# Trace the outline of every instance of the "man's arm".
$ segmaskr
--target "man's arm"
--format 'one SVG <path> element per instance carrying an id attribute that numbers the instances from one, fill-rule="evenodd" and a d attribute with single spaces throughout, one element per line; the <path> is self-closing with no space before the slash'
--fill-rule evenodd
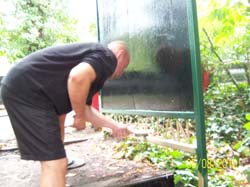
<path id="1" fill-rule="evenodd" d="M 96 128 L 102 127 L 106 127 L 111 129 L 112 130 L 112 134 L 117 137 L 124 137 L 128 136 L 131 132 L 128 129 L 124 124 L 121 124 L 117 122 L 111 118 L 108 117 L 103 115 L 103 114 L 97 111 L 94 107 L 88 106 L 86 105 L 85 109 L 86 119 L 88 121 L 93 124 Z"/>
<path id="2" fill-rule="evenodd" d="M 70 72 L 68 79 L 68 92 L 72 107 L 72 108 L 75 112 L 75 117 L 74 126 L 81 126 L 86 123 L 85 122 L 86 118 L 85 111 L 85 105 L 91 84 L 95 79 L 96 78 L 96 74 L 92 66 L 86 63 L 80 63 L 80 64 L 74 67 Z"/>
<path id="3" fill-rule="evenodd" d="M 89 91 L 92 82 L 95 80 L 96 76 L 95 70 L 92 67 L 92 66 L 86 63 L 81 63 L 72 69 L 69 75 L 68 82 L 68 89 L 69 97 L 71 102 L 72 108 L 75 112 L 74 124 L 73 126 L 82 128 L 85 124 L 85 121 L 89 121 L 97 127 L 106 127 L 111 129 L 113 133 L 114 136 L 120 137 L 124 137 L 130 134 L 130 132 L 125 125 L 120 124 L 115 121 L 112 119 L 107 117 L 100 113 L 92 107 L 86 105 L 86 101 Z"/>

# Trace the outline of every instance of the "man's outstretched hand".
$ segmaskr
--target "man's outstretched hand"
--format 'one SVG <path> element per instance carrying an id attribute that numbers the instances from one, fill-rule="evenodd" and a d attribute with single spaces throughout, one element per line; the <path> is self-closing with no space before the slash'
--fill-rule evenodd
<path id="1" fill-rule="evenodd" d="M 113 137 L 120 138 L 125 138 L 131 134 L 132 133 L 128 128 L 127 126 L 122 124 L 118 124 L 115 128 L 112 129 L 112 133 Z"/>

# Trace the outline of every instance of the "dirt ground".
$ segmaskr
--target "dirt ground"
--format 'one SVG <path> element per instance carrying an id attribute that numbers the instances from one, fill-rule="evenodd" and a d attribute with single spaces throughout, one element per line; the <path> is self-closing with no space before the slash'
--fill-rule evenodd
<path id="1" fill-rule="evenodd" d="M 115 145 L 120 141 L 112 138 L 104 138 L 104 135 L 102 131 L 97 132 L 89 126 L 84 131 L 76 131 L 75 129 L 68 126 L 66 129 L 66 134 L 65 141 L 69 140 L 73 138 L 86 138 L 87 140 L 82 142 L 65 145 L 66 151 L 69 158 L 80 159 L 85 159 L 86 164 L 82 167 L 68 171 L 67 178 L 67 187 L 94 187 L 117 186 L 126 184 L 132 182 L 144 180 L 153 177 L 164 175 L 170 175 L 168 171 L 159 170 L 144 163 L 119 159 L 118 160 L 114 150 Z M 18 150 L 14 150 L 8 151 L 0 151 L 0 163 L 1 167 L 0 174 L 0 187 L 35 187 L 39 186 L 40 165 L 39 162 L 31 161 L 25 161 L 20 159 Z M 15 137 L 9 122 L 8 117 L 4 111 L 5 110 L 0 110 L 0 123 L 1 127 L 0 134 L 0 145 L 2 148 L 15 147 L 16 145 Z"/>

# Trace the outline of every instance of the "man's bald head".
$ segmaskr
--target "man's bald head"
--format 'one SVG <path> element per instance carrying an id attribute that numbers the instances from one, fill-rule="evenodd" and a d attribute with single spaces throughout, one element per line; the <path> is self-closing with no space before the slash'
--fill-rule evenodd
<path id="1" fill-rule="evenodd" d="M 119 41 L 114 41 L 108 44 L 108 48 L 113 52 L 117 59 L 117 66 L 112 76 L 111 75 L 111 79 L 114 79 L 119 77 L 123 74 L 124 70 L 128 65 L 130 61 L 130 57 L 128 49 L 125 42 L 118 40 Z"/>

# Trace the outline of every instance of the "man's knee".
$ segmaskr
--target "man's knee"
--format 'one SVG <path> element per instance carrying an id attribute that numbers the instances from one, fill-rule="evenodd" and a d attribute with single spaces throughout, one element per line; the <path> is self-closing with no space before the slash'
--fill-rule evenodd
<path id="1" fill-rule="evenodd" d="M 40 186 L 43 187 L 64 187 L 65 185 L 65 178 L 67 170 L 67 160 L 66 158 L 62 158 L 62 159 L 47 161 L 41 161 L 41 165 L 42 169 Z"/>
<path id="2" fill-rule="evenodd" d="M 66 171 L 67 167 L 67 159 L 65 158 L 60 159 L 47 161 L 41 161 L 42 170 L 49 170 L 62 171 Z"/>

